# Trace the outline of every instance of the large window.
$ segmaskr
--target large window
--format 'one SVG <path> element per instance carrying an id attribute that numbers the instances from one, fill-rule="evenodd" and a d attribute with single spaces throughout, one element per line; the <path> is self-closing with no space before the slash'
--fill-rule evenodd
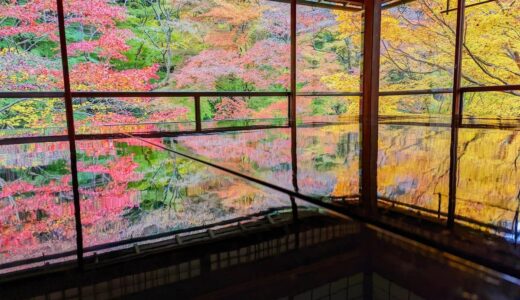
<path id="1" fill-rule="evenodd" d="M 298 117 L 303 123 L 348 121 L 359 114 L 359 104 L 361 92 L 362 46 L 362 32 L 363 12 L 361 8 L 346 8 L 332 6 L 328 8 L 299 5 L 297 9 L 297 37 L 296 87 L 300 96 L 297 97 L 297 111 Z"/>
<path id="2" fill-rule="evenodd" d="M 57 91 L 63 89 L 63 83 L 58 28 L 57 10 L 55 1 L 1 1 L 0 9 L 0 92 L 11 91 Z"/>
<path id="3" fill-rule="evenodd" d="M 411 90 L 423 90 L 445 88 L 451 88 L 453 83 L 453 70 L 455 47 L 455 24 L 456 12 L 448 13 L 444 12 L 446 4 L 445 0 L 418 0 L 414 1 L 406 1 L 399 5 L 391 7 L 383 7 L 382 19 L 381 44 L 380 89 L 386 91 Z"/>
<path id="4" fill-rule="evenodd" d="M 80 91 L 176 91 L 180 90 L 211 91 L 284 91 L 288 89 L 289 58 L 289 24 L 276 17 L 289 15 L 289 5 L 267 1 L 208 1 L 154 0 L 117 2 L 94 0 L 80 1 L 66 0 L 67 39 L 71 66 L 72 89 Z"/>
<path id="5" fill-rule="evenodd" d="M 380 74 L 378 171 L 377 175 L 379 204 L 387 208 L 400 207 L 443 222 L 448 218 L 462 224 L 508 237 L 518 234 L 517 221 L 518 176 L 515 163 L 519 149 L 517 141 L 520 100 L 518 88 L 519 71 L 518 64 L 518 44 L 519 6 L 515 2 L 501 1 L 486 2 L 466 1 L 462 28 L 456 28 L 457 8 L 449 1 L 419 0 L 400 4 L 383 5 L 382 21 Z M 455 70 L 457 32 L 461 35 L 461 70 Z M 462 88 L 455 86 L 454 77 L 460 76 Z M 452 115 L 453 100 L 461 111 Z M 455 210 L 451 214 L 448 210 L 448 201 L 454 203 Z"/>

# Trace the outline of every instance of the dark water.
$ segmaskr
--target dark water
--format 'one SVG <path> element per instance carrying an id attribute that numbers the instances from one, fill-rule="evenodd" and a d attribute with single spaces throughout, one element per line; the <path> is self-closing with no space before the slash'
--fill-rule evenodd
<path id="1" fill-rule="evenodd" d="M 0 288 L 1 299 L 21 299 L 26 296 L 60 299 L 136 299 L 345 299 L 396 299 L 400 300 L 437 299 L 517 299 L 520 295 L 520 282 L 516 279 L 427 247 L 416 242 L 348 220 L 338 218 L 310 210 L 301 210 L 297 226 L 293 223 L 291 214 L 282 212 L 271 216 L 271 221 L 261 218 L 243 223 L 243 229 L 233 228 L 214 229 L 215 236 L 227 235 L 226 240 L 203 241 L 175 250 L 154 251 L 154 255 L 133 258 L 129 263 L 124 261 L 117 264 L 101 265 L 86 272 L 72 272 L 12 283 Z"/>

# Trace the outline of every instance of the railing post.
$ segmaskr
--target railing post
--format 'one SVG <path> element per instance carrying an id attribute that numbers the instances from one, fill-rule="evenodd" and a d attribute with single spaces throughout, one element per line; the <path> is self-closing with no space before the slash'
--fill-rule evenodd
<path id="1" fill-rule="evenodd" d="M 461 124 L 462 108 L 462 101 L 463 93 L 461 92 L 462 58 L 462 52 L 464 36 L 464 22 L 465 0 L 457 0 L 457 7 L 456 35 L 455 52 L 454 73 L 453 90 L 452 113 L 451 128 L 450 151 L 449 187 L 448 210 L 448 217 L 447 224 L 448 228 L 453 228 L 455 220 L 456 191 L 457 181 L 458 155 L 458 140 L 459 128 Z"/>
<path id="2" fill-rule="evenodd" d="M 291 127 L 292 125 L 291 118 L 292 120 L 292 96 L 289 94 L 287 97 L 288 110 L 287 119 L 287 126 Z"/>
<path id="3" fill-rule="evenodd" d="M 200 100 L 200 96 L 194 96 L 195 112 L 196 131 L 199 132 L 202 130 L 201 121 L 201 117 Z"/>
<path id="4" fill-rule="evenodd" d="M 297 61 L 296 54 L 297 42 L 296 38 L 297 32 L 296 28 L 297 16 L 297 0 L 291 0 L 290 5 L 290 35 L 291 39 L 290 56 L 290 81 L 289 116 L 289 124 L 292 128 L 296 128 L 296 90 L 297 78 L 296 74 Z"/>
<path id="5" fill-rule="evenodd" d="M 66 40 L 63 1 L 61 0 L 57 0 L 58 21 L 59 31 L 60 47 L 63 73 L 64 87 L 64 99 L 66 111 L 67 132 L 69 143 L 73 196 L 76 233 L 77 253 L 78 265 L 80 269 L 83 268 L 83 239 L 81 217 L 81 212 L 77 166 L 76 140 L 73 111 L 72 97 L 70 83 L 68 58 Z"/>

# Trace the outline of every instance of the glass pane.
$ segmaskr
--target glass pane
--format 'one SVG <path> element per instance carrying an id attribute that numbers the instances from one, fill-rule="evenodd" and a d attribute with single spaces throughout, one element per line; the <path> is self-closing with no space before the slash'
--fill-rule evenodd
<path id="1" fill-rule="evenodd" d="M 520 172 L 518 168 L 520 148 L 520 131 L 516 130 L 481 129 L 460 129 L 459 134 L 458 157 L 459 157 L 457 189 L 456 211 L 457 221 L 488 231 L 496 232 L 509 238 L 513 238 L 520 228 L 514 228 L 514 220 L 519 208 L 520 198 L 519 184 L 520 180 Z"/>
<path id="2" fill-rule="evenodd" d="M 386 9 L 383 5 L 381 37 L 381 54 L 380 89 L 393 91 L 404 90 L 414 90 L 444 88 L 452 88 L 453 75 L 456 12 L 444 13 L 447 1 L 441 0 L 419 0 L 417 1 L 407 1 L 402 4 Z"/>
<path id="3" fill-rule="evenodd" d="M 520 34 L 518 30 L 520 26 L 520 4 L 516 1 L 499 0 L 466 8 L 465 16 L 466 32 L 465 34 L 462 65 L 463 85 L 470 86 L 487 86 L 520 84 Z"/>
<path id="4" fill-rule="evenodd" d="M 452 94 L 430 94 L 428 95 L 414 95 L 386 96 L 380 97 L 379 108 L 379 116 L 381 121 L 416 122 L 437 122 L 451 124 L 451 112 Z"/>
<path id="5" fill-rule="evenodd" d="M 0 138 L 34 136 L 59 135 L 67 135 L 67 130 L 64 101 L 60 98 L 0 98 Z"/>
<path id="6" fill-rule="evenodd" d="M 464 93 L 463 113 L 464 123 L 473 124 L 509 125 L 516 126 L 520 126 L 520 91 L 511 91 L 509 92 L 494 92 L 472 93 Z"/>
<path id="7" fill-rule="evenodd" d="M 448 205 L 450 146 L 450 127 L 399 125 L 390 125 L 380 124 L 379 129 L 379 142 L 377 180 L 379 200 L 379 204 L 388 207 L 398 207 L 413 210 L 423 214 L 432 215 L 440 219 L 445 219 Z"/>
<path id="8" fill-rule="evenodd" d="M 289 73 L 289 25 L 276 16 L 289 16 L 289 5 L 264 0 L 256 1 L 197 1 L 175 0 L 141 1 L 78 1 L 66 0 L 68 44 L 71 66 L 72 90 L 121 91 L 183 90 L 238 91 L 280 91 L 288 89 Z"/>
<path id="9" fill-rule="evenodd" d="M 74 108 L 74 115 L 77 133 L 107 133 L 130 132 L 171 131 L 187 131 L 195 129 L 195 123 L 194 100 L 191 96 L 184 98 L 78 98 L 73 100 Z"/>
<path id="10" fill-rule="evenodd" d="M 361 8 L 357 11 L 346 11 L 341 9 L 321 8 L 303 5 L 299 5 L 297 11 L 297 82 L 298 90 L 302 92 L 317 92 L 332 91 L 355 92 L 360 91 L 361 85 L 362 43 L 362 28 L 363 14 Z"/>
<path id="11" fill-rule="evenodd" d="M 59 39 L 56 1 L 0 1 L 0 91 L 54 91 L 63 89 L 63 81 Z"/>
<path id="12" fill-rule="evenodd" d="M 119 140 L 83 141 L 78 143 L 80 189 L 84 238 L 86 247 L 135 238 L 146 237 L 188 228 L 213 224 L 227 220 L 250 216 L 256 213 L 268 213 L 272 209 L 287 209 L 290 205 L 289 197 L 224 173 L 135 139 Z M 161 143 L 161 139 L 149 140 L 156 143 Z"/>
<path id="13" fill-rule="evenodd" d="M 298 121 L 304 124 L 312 123 L 329 122 L 333 123 L 342 122 L 348 122 L 357 121 L 359 118 L 360 97 L 356 96 L 343 96 L 339 97 L 333 96 L 297 96 L 296 100 L 297 106 L 297 117 Z"/>
<path id="14" fill-rule="evenodd" d="M 10 145 L 0 146 L 0 265 L 12 262 L 58 254 L 76 249 L 76 239 L 73 200 L 73 195 L 71 185 L 69 146 L 68 142 Z M 4 269 L 0 268 L 0 274 Z"/>
<path id="15" fill-rule="evenodd" d="M 240 96 L 238 97 L 205 97 L 201 98 L 201 109 L 202 127 L 207 128 L 245 126 L 262 125 L 277 125 L 279 126 L 287 124 L 288 108 L 288 97 L 246 97 Z"/>

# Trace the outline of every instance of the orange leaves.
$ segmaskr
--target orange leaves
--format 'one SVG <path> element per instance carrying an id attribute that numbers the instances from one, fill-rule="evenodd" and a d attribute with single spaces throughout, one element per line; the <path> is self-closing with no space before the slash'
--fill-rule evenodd
<path id="1" fill-rule="evenodd" d="M 238 47 L 237 46 L 235 39 L 235 34 L 232 32 L 219 32 L 217 31 L 210 34 L 205 37 L 204 41 L 211 46 L 216 47 L 227 50 L 234 50 L 236 51 Z"/>
<path id="2" fill-rule="evenodd" d="M 207 18 L 215 22 L 224 22 L 232 26 L 236 26 L 243 25 L 261 16 L 262 8 L 261 6 L 248 3 L 249 2 L 244 2 L 244 4 L 232 3 L 229 1 L 225 1 L 219 0 L 214 2 L 216 2 L 217 6 L 213 7 L 210 11 L 202 15 L 202 17 Z"/>
<path id="3" fill-rule="evenodd" d="M 149 91 L 154 87 L 150 82 L 151 79 L 159 79 L 156 74 L 158 66 L 157 65 L 139 70 L 133 70 L 115 71 L 107 64 L 81 63 L 73 66 L 70 74 L 72 89 L 82 91 L 86 90 L 105 91 Z"/>

